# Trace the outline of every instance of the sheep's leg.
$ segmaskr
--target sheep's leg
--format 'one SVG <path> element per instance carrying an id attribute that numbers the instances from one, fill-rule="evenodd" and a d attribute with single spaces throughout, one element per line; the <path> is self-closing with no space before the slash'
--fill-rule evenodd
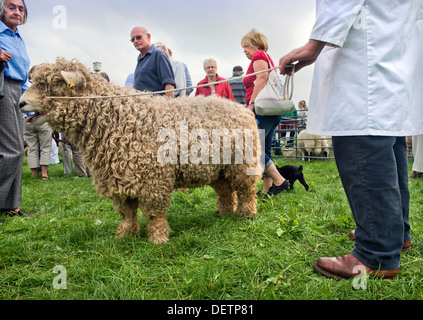
<path id="1" fill-rule="evenodd" d="M 122 198 L 117 197 L 112 199 L 113 204 L 116 212 L 122 215 L 122 219 L 117 230 L 116 235 L 118 237 L 123 237 L 128 236 L 139 233 L 139 225 L 137 219 L 138 199 Z"/>
<path id="2" fill-rule="evenodd" d="M 257 199 L 255 183 L 249 186 L 247 184 L 244 188 L 237 190 L 238 201 L 237 216 L 240 218 L 250 218 L 254 217 L 257 213 Z"/>
<path id="3" fill-rule="evenodd" d="M 168 223 L 164 213 L 153 217 L 150 217 L 147 227 L 147 232 L 149 240 L 154 244 L 163 244 L 167 242 L 168 241 L 171 230 Z"/>
<path id="4" fill-rule="evenodd" d="M 230 215 L 235 213 L 236 203 L 236 193 L 232 189 L 228 181 L 223 178 L 219 178 L 219 180 L 212 185 L 213 189 L 214 189 L 218 196 L 217 201 L 217 211 L 222 215 Z"/>
<path id="5" fill-rule="evenodd" d="M 243 174 L 247 168 L 243 167 L 238 167 L 235 171 L 231 171 L 231 174 L 229 180 L 233 190 L 235 190 L 238 200 L 238 206 L 236 212 L 237 217 L 242 218 L 250 218 L 254 217 L 257 213 L 257 199 L 256 188 L 257 176 L 247 175 Z"/>
<path id="6" fill-rule="evenodd" d="M 168 241 L 171 230 L 167 221 L 166 216 L 167 209 L 170 204 L 170 199 L 171 195 L 169 195 L 168 199 L 163 199 L 140 204 L 141 210 L 148 221 L 147 228 L 147 235 L 150 241 L 154 244 L 163 244 Z"/>

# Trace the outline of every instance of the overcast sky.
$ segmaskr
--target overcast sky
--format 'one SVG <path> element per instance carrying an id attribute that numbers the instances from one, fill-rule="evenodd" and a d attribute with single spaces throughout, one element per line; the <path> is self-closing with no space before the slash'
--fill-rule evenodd
<path id="1" fill-rule="evenodd" d="M 231 76 L 233 66 L 240 65 L 246 70 L 250 62 L 245 56 L 240 44 L 242 37 L 254 27 L 267 36 L 269 44 L 269 54 L 277 64 L 281 56 L 296 48 L 305 44 L 309 37 L 315 18 L 315 0 L 309 0 L 217 0 L 212 1 L 196 0 L 164 0 L 158 1 L 134 0 L 26 0 L 29 13 L 27 23 L 19 29 L 25 41 L 32 65 L 47 62 L 54 62 L 57 56 L 79 60 L 92 70 L 94 61 L 102 62 L 102 71 L 106 72 L 114 83 L 123 85 L 128 74 L 134 71 L 138 54 L 129 40 L 131 29 L 135 26 L 147 27 L 152 36 L 152 41 L 162 41 L 172 50 L 174 59 L 186 62 L 195 85 L 206 76 L 202 66 L 204 59 L 211 57 L 218 61 L 218 74 L 226 78 Z M 309 67 L 300 71 L 295 78 L 294 102 L 309 98 L 313 68 Z"/>

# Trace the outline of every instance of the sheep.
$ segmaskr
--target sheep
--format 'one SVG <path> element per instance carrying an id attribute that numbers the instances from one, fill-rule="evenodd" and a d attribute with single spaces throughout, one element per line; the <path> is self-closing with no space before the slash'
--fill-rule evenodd
<path id="1" fill-rule="evenodd" d="M 297 148 L 299 151 L 303 161 L 307 157 L 311 162 L 311 157 L 316 157 L 329 158 L 330 154 L 330 150 L 332 145 L 331 137 L 310 134 L 303 130 L 298 134 L 297 143 Z"/>
<path id="2" fill-rule="evenodd" d="M 93 182 L 100 196 L 112 200 L 115 211 L 122 216 L 116 235 L 122 237 L 140 233 L 137 219 L 138 207 L 147 219 L 147 234 L 149 241 L 155 244 L 167 243 L 171 231 L 166 218 L 166 213 L 171 202 L 173 190 L 210 185 L 217 194 L 217 211 L 222 215 L 236 214 L 239 218 L 252 218 L 257 214 L 256 185 L 262 173 L 261 146 L 257 125 L 253 114 L 237 103 L 218 97 L 187 97 L 172 99 L 163 96 L 143 95 L 132 89 L 121 87 L 105 81 L 76 60 L 69 61 L 59 57 L 55 63 L 44 63 L 33 68 L 30 73 L 33 85 L 29 87 L 20 100 L 21 113 L 36 112 L 36 116 L 29 119 L 35 126 L 47 121 L 55 131 L 64 132 L 68 140 L 80 148 L 93 177 Z M 234 132 L 245 134 L 245 144 L 236 139 Z M 229 137 L 229 148 L 219 142 Z M 210 141 L 216 132 L 221 133 L 217 140 Z M 115 98 L 100 99 L 99 96 L 115 96 Z"/>

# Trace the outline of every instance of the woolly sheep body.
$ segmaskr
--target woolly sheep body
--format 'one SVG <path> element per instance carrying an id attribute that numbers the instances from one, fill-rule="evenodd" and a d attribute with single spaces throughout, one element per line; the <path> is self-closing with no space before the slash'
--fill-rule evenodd
<path id="1" fill-rule="evenodd" d="M 160 96 L 154 97 L 150 95 L 110 99 L 54 99 L 47 97 L 111 96 L 133 94 L 135 91 L 106 82 L 98 75 L 90 73 L 86 67 L 75 61 L 70 62 L 58 57 L 56 64 L 43 64 L 36 67 L 31 73 L 33 84 L 21 98 L 22 112 L 35 111 L 44 115 L 52 128 L 56 131 L 65 132 L 67 138 L 82 150 L 84 158 L 93 176 L 94 183 L 100 195 L 112 199 L 116 211 L 123 216 L 116 235 L 123 236 L 138 233 L 137 208 L 139 207 L 148 220 L 147 231 L 149 239 L 154 243 L 165 243 L 168 239 L 170 231 L 165 215 L 174 189 L 184 187 L 190 188 L 211 185 L 218 194 L 217 209 L 222 215 L 235 214 L 240 217 L 253 217 L 256 213 L 256 199 L 255 184 L 261 175 L 261 168 L 256 164 L 247 164 L 244 157 L 242 164 L 213 164 L 211 160 L 206 164 L 181 164 L 181 159 L 172 164 L 163 164 L 158 161 L 158 155 L 165 142 L 158 139 L 159 133 L 166 129 L 176 133 L 178 141 L 177 148 L 181 148 L 180 140 L 181 126 L 186 124 L 188 131 L 200 129 L 212 138 L 213 130 L 221 129 L 250 131 L 254 134 L 253 153 L 259 159 L 261 149 L 258 141 L 258 129 L 253 115 L 242 106 L 226 99 L 215 97 L 189 97 L 170 99 Z M 252 175 L 247 174 L 247 169 L 255 169 L 256 174 Z M 235 146 L 232 140 L 231 152 L 235 155 Z M 209 141 L 210 159 L 212 148 Z M 73 78 L 68 74 L 79 74 Z M 190 148 L 196 143 L 190 142 Z M 69 82 L 67 87 L 64 79 Z"/>
<path id="2" fill-rule="evenodd" d="M 298 134 L 297 141 L 297 147 L 303 160 L 305 156 L 309 157 L 313 156 L 314 157 L 329 157 L 330 150 L 331 144 L 330 137 L 315 135 L 307 133 L 305 129 Z"/>

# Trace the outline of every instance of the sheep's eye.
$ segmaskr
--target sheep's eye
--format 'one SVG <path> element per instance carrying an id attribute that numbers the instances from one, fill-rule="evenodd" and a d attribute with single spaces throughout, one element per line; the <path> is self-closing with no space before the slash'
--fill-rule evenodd
<path id="1" fill-rule="evenodd" d="M 45 87 L 45 82 L 39 82 L 41 81 L 37 82 L 36 81 L 35 86 L 43 88 Z"/>

